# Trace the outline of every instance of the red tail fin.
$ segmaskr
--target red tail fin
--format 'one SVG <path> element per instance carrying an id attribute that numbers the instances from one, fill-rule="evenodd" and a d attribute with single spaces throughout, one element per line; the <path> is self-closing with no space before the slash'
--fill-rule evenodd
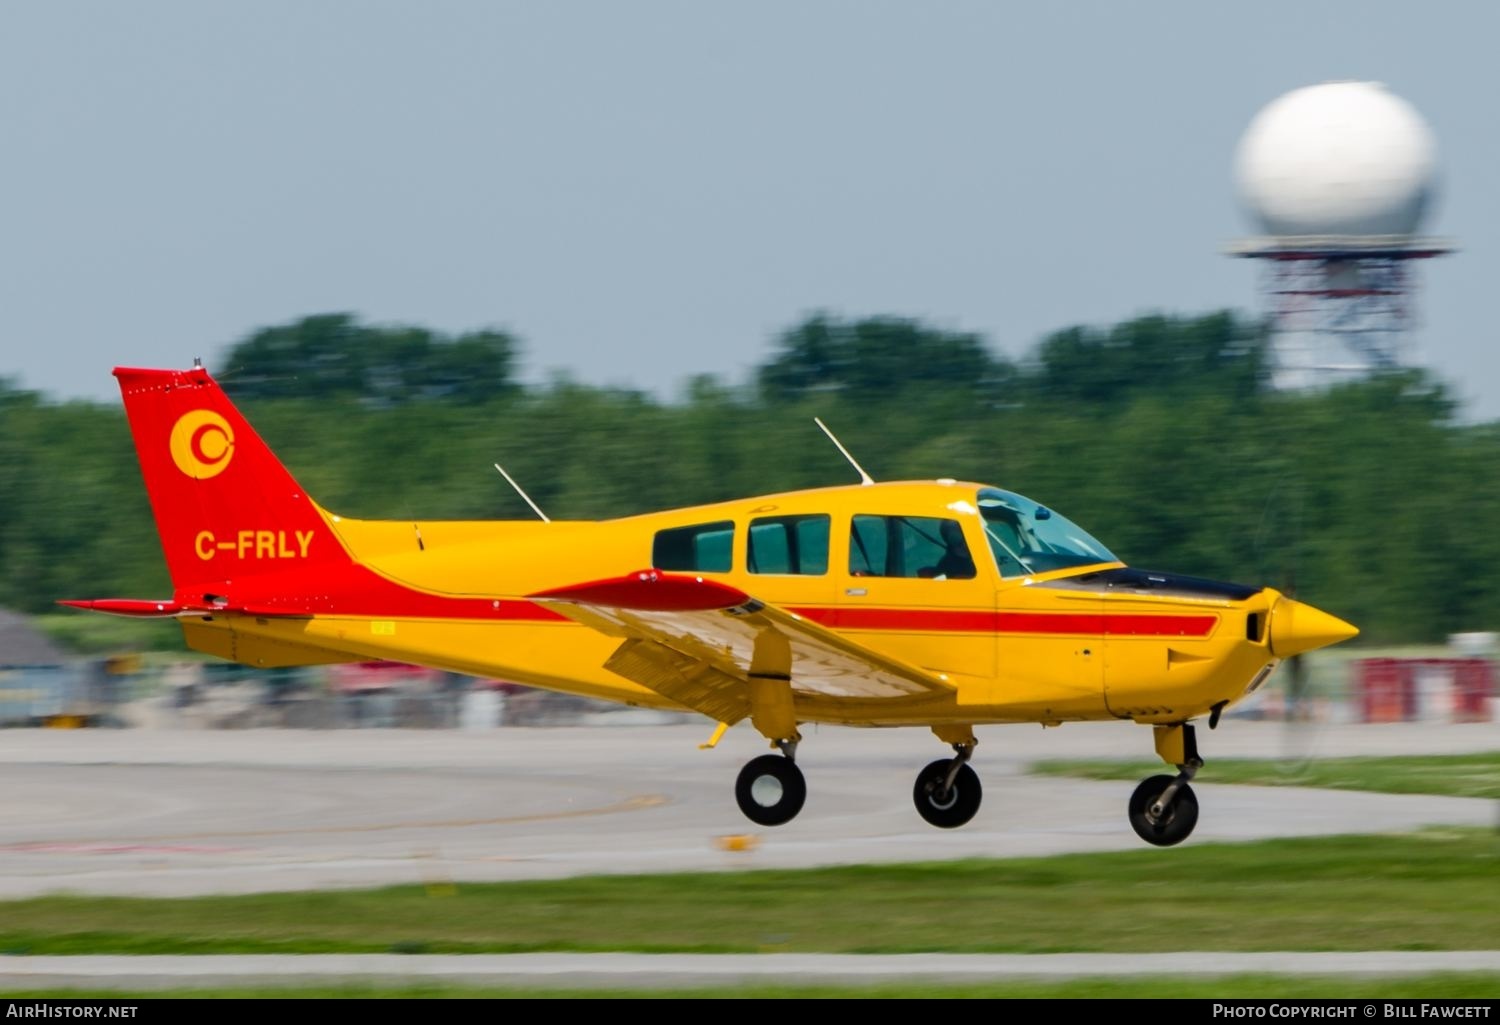
<path id="1" fill-rule="evenodd" d="M 213 591 L 218 583 L 330 564 L 347 565 L 351 559 L 307 495 L 242 416 L 206 370 L 198 367 L 184 371 L 115 368 L 133 436 L 175 591 L 179 593 Z"/>

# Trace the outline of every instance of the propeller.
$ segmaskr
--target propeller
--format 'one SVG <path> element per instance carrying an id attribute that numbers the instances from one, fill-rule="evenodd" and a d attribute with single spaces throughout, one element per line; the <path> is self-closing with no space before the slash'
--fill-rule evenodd
<path id="1" fill-rule="evenodd" d="M 1316 726 L 1311 715 L 1308 669 L 1303 652 L 1308 649 L 1290 639 L 1296 628 L 1288 621 L 1297 618 L 1295 610 L 1318 611 L 1295 601 L 1297 590 L 1297 572 L 1303 545 L 1304 482 L 1298 468 L 1286 468 L 1277 476 L 1268 492 L 1254 540 L 1255 561 L 1260 578 L 1276 588 L 1285 597 L 1270 611 L 1271 653 L 1285 652 L 1278 675 L 1285 683 L 1283 766 L 1289 781 L 1305 777 L 1313 755 Z M 1284 638 L 1281 645 L 1275 644 L 1278 624 Z M 1308 627 L 1316 633 L 1317 627 L 1309 622 Z M 1285 617 L 1279 625 L 1278 619 L 1284 612 Z"/>

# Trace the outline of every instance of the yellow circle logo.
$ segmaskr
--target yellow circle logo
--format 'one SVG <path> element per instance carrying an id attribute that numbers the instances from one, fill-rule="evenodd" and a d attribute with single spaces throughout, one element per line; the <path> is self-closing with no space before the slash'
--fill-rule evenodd
<path id="1" fill-rule="evenodd" d="M 214 477 L 225 470 L 233 457 L 234 445 L 233 433 L 227 421 L 216 412 L 201 409 L 188 412 L 179 418 L 172 430 L 170 438 L 170 452 L 177 467 L 186 475 L 200 480 Z"/>

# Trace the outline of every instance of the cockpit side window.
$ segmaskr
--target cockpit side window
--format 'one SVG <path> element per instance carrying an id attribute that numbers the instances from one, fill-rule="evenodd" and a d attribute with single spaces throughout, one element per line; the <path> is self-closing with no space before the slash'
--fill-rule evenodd
<path id="1" fill-rule="evenodd" d="M 758 518 L 751 521 L 749 532 L 747 566 L 752 574 L 823 575 L 827 573 L 829 557 L 830 518 L 826 513 Z"/>
<path id="2" fill-rule="evenodd" d="M 654 568 L 672 571 L 729 572 L 732 564 L 734 525 L 733 521 L 719 521 L 711 523 L 666 529 L 656 532 L 653 545 L 652 564 Z"/>
<path id="3" fill-rule="evenodd" d="M 958 520 L 931 517 L 855 515 L 851 526 L 849 571 L 851 575 L 943 579 L 974 579 L 976 568 Z"/>

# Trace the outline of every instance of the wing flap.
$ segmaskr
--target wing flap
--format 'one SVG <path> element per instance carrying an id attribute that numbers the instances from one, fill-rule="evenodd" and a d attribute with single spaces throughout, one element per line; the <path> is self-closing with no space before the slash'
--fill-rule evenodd
<path id="1" fill-rule="evenodd" d="M 733 725 L 749 715 L 750 709 L 745 681 L 703 661 L 684 654 L 655 641 L 640 639 L 630 639 L 621 644 L 605 664 L 606 669 L 678 702 L 717 721 Z"/>
<path id="2" fill-rule="evenodd" d="M 848 639 L 797 614 L 757 600 L 730 586 L 696 577 L 646 570 L 613 580 L 598 581 L 529 595 L 531 600 L 607 634 L 626 639 L 614 658 L 639 676 L 621 674 L 666 695 L 665 685 L 695 700 L 669 695 L 702 712 L 698 702 L 721 707 L 726 677 L 740 685 L 732 708 L 748 710 L 748 691 L 742 685 L 755 668 L 757 642 L 774 633 L 787 641 L 792 692 L 809 696 L 858 699 L 899 699 L 952 694 L 954 689 L 943 676 L 902 662 Z M 651 647 L 628 648 L 632 640 L 652 643 L 681 657 L 680 662 Z M 697 675 L 691 667 L 700 664 L 716 671 L 716 676 Z"/>

